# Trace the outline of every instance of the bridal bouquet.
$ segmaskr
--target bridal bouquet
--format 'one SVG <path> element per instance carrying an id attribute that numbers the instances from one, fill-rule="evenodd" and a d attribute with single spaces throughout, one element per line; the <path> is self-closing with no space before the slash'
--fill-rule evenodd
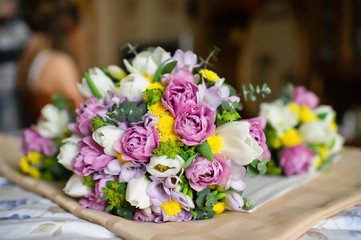
<path id="1" fill-rule="evenodd" d="M 260 115 L 267 119 L 267 126 L 264 131 L 267 138 L 267 143 L 272 155 L 272 160 L 268 162 L 268 173 L 277 175 L 283 173 L 288 176 L 300 174 L 312 171 L 318 171 L 331 164 L 335 156 L 341 151 L 344 141 L 343 137 L 337 133 L 337 126 L 335 120 L 336 114 L 332 107 L 327 105 L 319 105 L 319 98 L 313 93 L 307 90 L 302 86 L 293 87 L 291 84 L 284 88 L 280 98 L 270 103 L 262 103 L 260 106 Z"/>
<path id="2" fill-rule="evenodd" d="M 70 176 L 71 172 L 66 169 L 60 164 L 58 163 L 57 156 L 59 152 L 59 149 L 62 144 L 62 140 L 68 137 L 69 131 L 67 127 L 71 120 L 71 110 L 66 100 L 61 95 L 57 94 L 53 96 L 53 104 L 49 104 L 43 107 L 41 111 L 41 115 L 36 125 L 34 125 L 29 128 L 24 130 L 22 137 L 21 146 L 22 157 L 20 161 L 20 171 L 35 178 L 39 178 L 50 181 L 62 179 L 66 179 Z"/>
<path id="3" fill-rule="evenodd" d="M 209 59 L 199 61 L 196 55 L 190 51 L 177 50 L 173 56 L 159 47 L 138 53 L 130 46 L 135 56 L 132 61 L 124 60 L 127 72 L 121 68 L 113 65 L 102 69 L 96 68 L 88 70 L 78 87 L 87 99 L 76 111 L 76 122 L 69 124 L 71 135 L 63 141 L 57 160 L 66 168 L 73 172 L 64 189 L 65 193 L 73 197 L 80 198 L 79 204 L 85 207 L 107 212 L 129 219 L 150 222 L 185 221 L 211 218 L 227 209 L 236 211 L 253 207 L 248 200 L 242 197 L 242 192 L 247 188 L 243 180 L 247 173 L 252 176 L 266 172 L 266 165 L 270 156 L 262 129 L 266 126 L 265 118 L 261 117 L 247 120 L 240 120 L 239 110 L 242 106 L 232 87 L 228 85 L 214 72 L 208 69 Z M 253 97 L 257 94 L 265 95 L 271 90 L 266 85 L 243 91 Z"/>

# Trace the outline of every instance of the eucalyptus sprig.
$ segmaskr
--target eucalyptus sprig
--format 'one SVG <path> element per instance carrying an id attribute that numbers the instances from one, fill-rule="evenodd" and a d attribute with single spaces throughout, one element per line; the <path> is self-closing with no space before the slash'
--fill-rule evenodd
<path id="1" fill-rule="evenodd" d="M 248 176 L 252 178 L 256 177 L 260 174 L 265 174 L 267 171 L 267 159 L 265 158 L 263 158 L 262 161 L 261 161 L 257 159 L 253 160 L 254 161 L 246 166 L 247 174 Z"/>
<path id="2" fill-rule="evenodd" d="M 120 122 L 124 122 L 127 120 L 131 122 L 139 122 L 144 114 L 146 114 L 148 110 L 147 109 L 147 104 L 143 102 L 139 104 L 136 103 L 138 102 L 131 102 L 125 101 L 120 104 L 119 107 L 115 104 L 112 107 L 107 113 L 107 115 L 110 119 L 114 119 Z"/>
<path id="3" fill-rule="evenodd" d="M 124 49 L 128 48 L 127 54 L 134 54 L 135 56 L 139 53 L 135 50 L 138 48 L 138 44 L 133 45 L 129 42 L 128 42 L 120 49 Z"/>
<path id="4" fill-rule="evenodd" d="M 214 67 L 213 64 L 210 63 L 211 60 L 216 61 L 218 61 L 218 59 L 217 57 L 220 51 L 220 50 L 217 46 L 213 45 L 212 46 L 210 52 L 210 53 L 206 59 L 203 59 L 201 56 L 200 59 L 203 63 L 204 61 L 204 64 L 203 69 L 212 68 Z"/>
<path id="5" fill-rule="evenodd" d="M 263 99 L 265 96 L 271 93 L 271 89 L 270 89 L 265 82 L 262 86 L 261 88 L 258 84 L 255 88 L 251 82 L 249 85 L 249 89 L 247 89 L 246 85 L 242 85 L 242 94 L 245 101 L 252 100 L 250 101 L 255 101 L 257 100 L 257 96 L 255 95 L 261 95 Z"/>

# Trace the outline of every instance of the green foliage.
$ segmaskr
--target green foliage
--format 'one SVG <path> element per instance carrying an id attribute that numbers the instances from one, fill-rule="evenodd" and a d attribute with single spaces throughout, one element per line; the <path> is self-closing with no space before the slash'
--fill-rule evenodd
<path id="1" fill-rule="evenodd" d="M 203 144 L 197 146 L 196 149 L 200 155 L 201 155 L 209 160 L 209 161 L 214 162 L 213 155 L 210 147 L 207 141 L 206 141 L 204 142 L 203 143 Z"/>
<path id="2" fill-rule="evenodd" d="M 115 103 L 112 107 L 107 113 L 107 116 L 111 119 L 112 119 L 116 120 L 120 122 L 124 122 L 127 120 L 131 122 L 139 122 L 144 114 L 148 111 L 146 103 L 142 103 L 138 104 L 135 102 L 131 102 L 125 101 L 120 104 L 118 108 L 116 104 Z"/>
<path id="3" fill-rule="evenodd" d="M 103 199 L 108 201 L 109 205 L 107 209 L 107 211 L 112 211 L 110 210 L 116 209 L 118 212 L 118 209 L 126 208 L 130 206 L 128 202 L 126 200 L 126 188 L 127 184 L 125 183 L 119 183 L 118 179 L 114 177 L 114 181 L 110 180 L 106 182 L 106 187 L 102 187 L 103 193 L 104 191 Z"/>
<path id="4" fill-rule="evenodd" d="M 216 191 L 211 192 L 209 187 L 208 187 L 203 190 L 199 192 L 197 192 L 196 204 L 196 208 L 192 215 L 196 217 L 199 220 L 212 218 L 215 214 L 213 210 L 213 206 L 217 203 L 219 199 L 217 194 L 219 193 Z"/>
<path id="5" fill-rule="evenodd" d="M 321 120 L 325 120 L 328 114 L 329 113 L 320 113 L 322 114 L 318 114 L 317 117 Z"/>
<path id="6" fill-rule="evenodd" d="M 168 142 L 160 142 L 159 148 L 153 150 L 154 155 L 159 156 L 166 155 L 168 158 L 175 159 L 175 156 L 179 154 L 182 151 L 181 146 L 181 142 L 177 140 L 174 140 L 168 139 Z"/>
<path id="7" fill-rule="evenodd" d="M 157 69 L 154 75 L 153 80 L 154 83 L 160 81 L 162 75 L 164 74 L 171 73 L 175 66 L 176 66 L 177 62 L 178 61 L 175 61 L 169 62 L 170 59 L 169 59 L 160 64 L 160 65 Z"/>
<path id="8" fill-rule="evenodd" d="M 61 110 L 69 108 L 69 103 L 67 99 L 61 94 L 59 93 L 57 93 L 53 95 L 52 98 L 53 105 L 57 107 L 60 111 Z"/>
<path id="9" fill-rule="evenodd" d="M 186 168 L 191 164 L 198 154 L 197 150 L 196 152 L 196 147 L 191 147 L 186 145 L 180 150 L 182 151 L 178 154 L 185 160 L 185 162 L 182 166 L 182 168 Z"/>
<path id="10" fill-rule="evenodd" d="M 252 160 L 254 161 L 246 166 L 247 174 L 248 176 L 252 178 L 256 177 L 260 174 L 265 174 L 267 171 L 267 159 L 265 158 L 263 158 L 262 161 L 257 160 L 259 159 Z"/>
<path id="11" fill-rule="evenodd" d="M 264 99 L 266 95 L 271 93 L 271 89 L 270 89 L 265 82 L 262 86 L 261 88 L 258 84 L 255 88 L 250 82 L 249 86 L 249 90 L 245 85 L 242 85 L 243 97 L 245 101 L 252 100 L 250 101 L 255 101 L 257 100 L 257 96 L 255 95 L 261 95 Z"/>
<path id="12" fill-rule="evenodd" d="M 241 107 L 240 103 L 236 102 L 236 101 L 231 104 L 231 105 L 226 101 L 222 101 L 221 105 L 217 108 L 217 112 L 216 125 L 217 126 L 221 125 L 227 122 L 232 122 L 241 119 L 241 117 L 239 113 L 237 112 L 241 109 L 238 109 Z"/>
<path id="13" fill-rule="evenodd" d="M 56 157 L 49 157 L 43 156 L 41 160 L 41 164 L 37 167 L 41 173 L 41 179 L 43 179 L 49 181 L 53 181 L 57 180 L 68 179 L 71 175 L 72 172 L 62 166 L 58 161 Z"/>
<path id="14" fill-rule="evenodd" d="M 134 54 L 136 56 L 138 54 L 136 50 L 138 48 L 138 44 L 134 45 L 133 45 L 129 42 L 127 43 L 120 49 L 124 50 L 122 49 L 128 49 L 127 54 Z"/>
<path id="15" fill-rule="evenodd" d="M 117 216 L 118 214 L 119 216 L 129 220 L 132 220 L 135 212 L 135 207 L 131 206 L 126 206 L 128 207 L 121 207 L 116 209 Z"/>
<path id="16" fill-rule="evenodd" d="M 160 88 L 157 88 L 153 89 L 146 89 L 146 91 L 144 93 L 144 98 L 147 105 L 153 105 L 159 102 L 161 102 L 163 96 L 163 92 Z"/>
<path id="17" fill-rule="evenodd" d="M 90 89 L 93 95 L 98 98 L 102 98 L 103 97 L 102 95 L 94 83 L 90 76 L 87 72 L 84 72 L 85 78 Z"/>
<path id="18" fill-rule="evenodd" d="M 246 198 L 243 198 L 244 203 L 243 208 L 243 209 L 248 210 L 250 210 L 254 208 L 253 204 L 252 206 L 250 200 Z"/>
<path id="19" fill-rule="evenodd" d="M 277 166 L 275 162 L 271 159 L 267 164 L 267 173 L 271 175 L 281 175 L 283 171 L 281 167 Z"/>
<path id="20" fill-rule="evenodd" d="M 291 102 L 293 91 L 294 93 L 294 85 L 290 83 L 288 83 L 281 91 L 280 98 L 284 104 L 289 104 L 287 103 Z"/>
<path id="21" fill-rule="evenodd" d="M 95 188 L 95 181 L 93 179 L 93 175 L 91 174 L 87 176 L 84 176 L 83 179 L 83 184 L 87 186 L 89 190 L 91 190 Z"/>
<path id="22" fill-rule="evenodd" d="M 208 55 L 206 59 L 204 59 L 200 57 L 200 60 L 205 63 L 204 64 L 203 69 L 212 68 L 214 67 L 213 64 L 210 63 L 211 60 L 215 62 L 218 61 L 218 58 L 217 58 L 220 51 L 220 50 L 217 46 L 213 45 L 212 45 L 210 50 L 210 54 Z"/>

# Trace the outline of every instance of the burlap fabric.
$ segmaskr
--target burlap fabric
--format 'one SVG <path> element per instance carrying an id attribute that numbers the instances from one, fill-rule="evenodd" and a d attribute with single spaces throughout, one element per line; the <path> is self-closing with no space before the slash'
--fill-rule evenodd
<path id="1" fill-rule="evenodd" d="M 0 174 L 24 188 L 42 195 L 50 199 L 68 211 L 79 217 L 95 223 L 100 224 L 124 239 L 155 239 L 159 240 L 180 239 L 270 239 L 295 239 L 301 235 L 319 221 L 336 214 L 343 210 L 361 202 L 361 149 L 348 147 L 343 150 L 340 160 L 328 170 L 309 182 L 290 191 L 284 195 L 273 200 L 251 213 L 226 212 L 209 220 L 175 223 L 155 224 L 130 221 L 102 212 L 83 208 L 77 204 L 77 201 L 64 195 L 62 191 L 64 183 L 51 183 L 35 179 L 15 173 L 20 157 L 19 145 L 21 141 L 17 138 L 0 135 Z"/>

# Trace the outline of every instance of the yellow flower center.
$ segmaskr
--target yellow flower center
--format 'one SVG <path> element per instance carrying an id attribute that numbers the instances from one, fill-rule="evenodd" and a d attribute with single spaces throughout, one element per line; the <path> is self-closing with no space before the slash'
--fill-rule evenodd
<path id="1" fill-rule="evenodd" d="M 328 148 L 325 146 L 320 146 L 319 148 L 319 152 L 321 156 L 322 159 L 325 160 L 327 159 Z"/>
<path id="2" fill-rule="evenodd" d="M 300 106 L 297 104 L 293 102 L 291 102 L 290 101 L 289 106 L 291 110 L 291 111 L 299 113 L 300 109 Z"/>
<path id="3" fill-rule="evenodd" d="M 312 120 L 317 120 L 317 117 L 308 106 L 304 105 L 302 106 L 301 106 L 299 110 L 299 114 L 298 117 L 299 121 L 305 122 L 314 121 Z"/>
<path id="4" fill-rule="evenodd" d="M 163 164 L 157 164 L 154 168 L 154 169 L 159 171 L 160 172 L 164 172 L 168 170 L 169 168 L 170 170 L 170 167 L 162 165 Z"/>
<path id="5" fill-rule="evenodd" d="M 205 78 L 209 80 L 209 81 L 216 82 L 220 80 L 220 77 L 214 72 L 210 70 L 205 69 L 201 69 L 199 73 Z"/>
<path id="6" fill-rule="evenodd" d="M 222 138 L 216 135 L 214 135 L 210 136 L 207 140 L 207 141 L 210 147 L 213 154 L 215 154 L 220 153 L 223 147 L 223 145 Z"/>
<path id="7" fill-rule="evenodd" d="M 42 157 L 41 153 L 34 151 L 33 152 L 29 152 L 27 156 L 28 159 L 31 164 L 38 164 L 40 161 Z"/>
<path id="8" fill-rule="evenodd" d="M 293 128 L 291 128 L 291 129 L 285 132 L 281 138 L 282 144 L 287 147 L 291 147 L 296 145 L 302 142 L 302 138 L 298 133 L 297 129 Z"/>
<path id="9" fill-rule="evenodd" d="M 149 111 L 154 115 L 158 117 L 165 116 L 170 116 L 170 113 L 164 106 L 161 102 L 159 102 L 153 105 L 149 106 L 148 107 Z"/>
<path id="10" fill-rule="evenodd" d="M 221 214 L 223 211 L 224 213 L 224 211 L 226 207 L 226 203 L 223 201 L 219 201 L 221 202 L 217 202 L 213 207 L 212 210 L 215 211 L 215 214 Z"/>
<path id="11" fill-rule="evenodd" d="M 171 200 L 171 201 L 163 203 L 161 206 L 165 212 L 168 217 L 175 216 L 177 216 L 182 210 L 181 204 L 177 202 L 172 199 Z"/>
<path id="12" fill-rule="evenodd" d="M 118 153 L 120 152 L 116 153 L 116 156 L 115 157 L 123 164 L 127 162 L 128 162 L 130 161 L 126 161 L 122 159 L 122 153 Z"/>

